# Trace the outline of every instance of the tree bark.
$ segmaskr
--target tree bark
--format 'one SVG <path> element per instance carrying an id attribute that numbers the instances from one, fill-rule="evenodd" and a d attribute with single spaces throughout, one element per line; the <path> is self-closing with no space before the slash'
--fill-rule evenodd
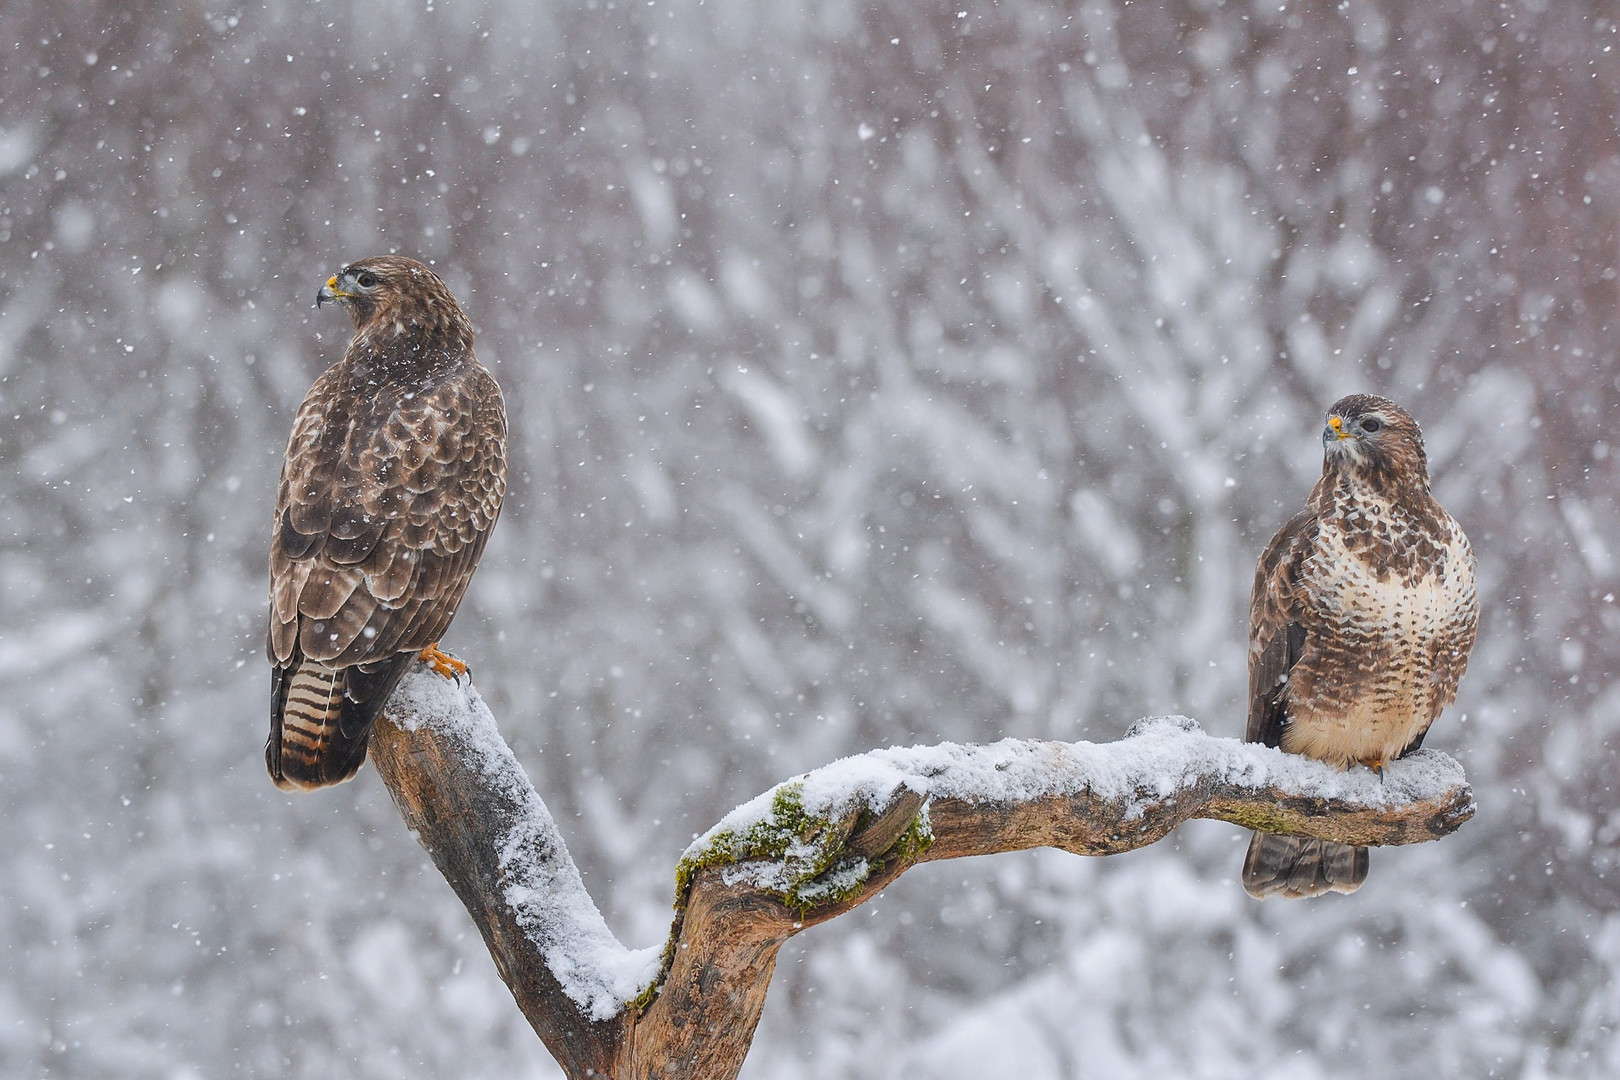
<path id="1" fill-rule="evenodd" d="M 729 1080 L 740 1070 L 763 1007 L 778 951 L 788 937 L 864 903 L 915 863 L 1047 846 L 1087 855 L 1112 854 L 1151 844 L 1191 818 L 1216 818 L 1248 827 L 1366 845 L 1406 844 L 1446 836 L 1473 815 L 1474 800 L 1460 766 L 1443 754 L 1424 750 L 1374 776 L 1367 769 L 1338 774 L 1321 764 L 1236 740 L 1212 738 L 1184 718 L 1141 722 L 1119 743 L 1100 744 L 1008 740 L 983 746 L 948 745 L 874 751 L 795 778 L 739 808 L 687 850 L 676 870 L 675 919 L 662 950 L 629 951 L 614 938 L 587 893 L 554 823 L 474 690 L 417 670 L 400 686 L 371 742 L 371 759 L 412 831 L 468 909 L 523 1013 L 570 1078 Z"/>

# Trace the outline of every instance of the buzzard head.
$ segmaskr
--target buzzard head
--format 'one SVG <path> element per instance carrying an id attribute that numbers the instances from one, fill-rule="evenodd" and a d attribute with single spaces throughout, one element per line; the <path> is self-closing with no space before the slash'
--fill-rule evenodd
<path id="1" fill-rule="evenodd" d="M 422 334 L 430 338 L 449 337 L 460 338 L 470 347 L 473 335 L 470 322 L 442 280 L 424 264 L 404 256 L 386 255 L 366 258 L 343 266 L 317 292 L 317 308 L 332 301 L 346 309 L 359 335 L 376 334 L 384 338 L 408 334 Z"/>
<path id="2" fill-rule="evenodd" d="M 1324 470 L 1343 469 L 1372 481 L 1376 487 L 1388 482 L 1419 486 L 1426 490 L 1428 485 L 1426 456 L 1420 430 L 1416 422 L 1402 407 L 1385 398 L 1359 394 L 1344 397 L 1330 408 L 1322 435 L 1325 453 Z"/>

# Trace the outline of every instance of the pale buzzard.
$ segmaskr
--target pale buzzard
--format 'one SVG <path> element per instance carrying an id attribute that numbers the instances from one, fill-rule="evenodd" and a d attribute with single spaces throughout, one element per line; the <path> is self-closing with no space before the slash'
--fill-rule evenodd
<path id="1" fill-rule="evenodd" d="M 1358 764 L 1376 769 L 1418 747 L 1431 723 L 1454 699 L 1475 637 L 1479 611 L 1472 550 L 1461 528 L 1431 495 L 1422 435 L 1411 416 L 1390 400 L 1352 394 L 1331 407 L 1322 437 L 1325 449 L 1323 473 L 1303 510 L 1276 534 L 1259 560 L 1251 603 L 1249 709 L 1245 739 L 1322 760 L 1342 769 Z M 1352 893 L 1367 877 L 1368 849 L 1300 837 L 1255 833 L 1243 867 L 1243 886 L 1252 896 L 1314 896 L 1329 891 Z"/>

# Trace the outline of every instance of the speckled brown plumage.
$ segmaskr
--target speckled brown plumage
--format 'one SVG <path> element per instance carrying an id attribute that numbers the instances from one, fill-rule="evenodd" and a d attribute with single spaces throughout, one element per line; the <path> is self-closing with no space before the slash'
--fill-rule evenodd
<path id="1" fill-rule="evenodd" d="M 1421 434 L 1415 421 L 1393 401 L 1367 395 L 1350 395 L 1332 406 L 1324 433 L 1324 474 L 1309 496 L 1307 507 L 1276 534 L 1259 560 L 1251 604 L 1249 710 L 1245 739 L 1328 762 L 1341 769 L 1359 764 L 1378 768 L 1419 746 L 1432 721 L 1453 701 L 1473 643 L 1479 614 L 1472 550 L 1461 528 L 1432 496 Z M 1326 891 L 1353 892 L 1367 875 L 1367 849 L 1302 838 L 1255 833 L 1244 864 L 1243 881 L 1251 895 L 1314 896 Z"/>
<path id="2" fill-rule="evenodd" d="M 495 522 L 505 490 L 505 418 L 500 388 L 473 356 L 473 328 L 444 283 L 428 267 L 408 258 L 381 255 L 344 266 L 321 290 L 316 303 L 337 302 L 349 312 L 357 331 L 342 359 L 320 375 L 297 412 L 282 472 L 271 547 L 268 652 L 273 669 L 271 733 L 266 747 L 267 766 L 278 787 L 311 789 L 347 780 L 363 763 L 371 726 L 412 659 L 447 631 Z"/>

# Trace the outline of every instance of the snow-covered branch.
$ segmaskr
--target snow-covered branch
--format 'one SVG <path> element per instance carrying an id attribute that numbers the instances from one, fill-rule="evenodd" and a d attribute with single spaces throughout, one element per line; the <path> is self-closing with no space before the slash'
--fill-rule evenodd
<path id="1" fill-rule="evenodd" d="M 1119 743 L 1099 744 L 1016 740 L 880 750 L 845 759 L 785 782 L 734 810 L 687 849 L 676 869 L 676 915 L 668 943 L 636 952 L 619 943 L 592 902 L 551 815 L 508 748 L 477 691 L 418 670 L 401 685 L 372 744 L 372 759 L 408 823 L 472 914 L 519 1006 L 569 1076 L 731 1078 L 740 1070 L 763 1006 L 778 949 L 794 933 L 862 904 L 917 862 L 1048 846 L 1096 856 L 1152 844 L 1185 820 L 1199 817 L 1359 844 L 1404 844 L 1445 836 L 1473 815 L 1472 793 L 1457 762 L 1427 750 L 1389 766 L 1381 779 L 1362 769 L 1341 774 L 1310 760 L 1207 734 L 1185 717 L 1142 720 Z"/>

